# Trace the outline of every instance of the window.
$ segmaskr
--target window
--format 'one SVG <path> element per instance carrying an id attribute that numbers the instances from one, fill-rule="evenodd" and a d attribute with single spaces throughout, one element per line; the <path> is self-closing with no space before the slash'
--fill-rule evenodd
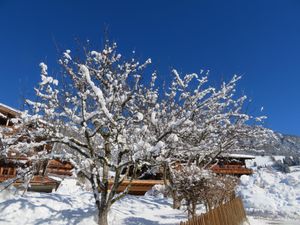
<path id="1" fill-rule="evenodd" d="M 15 175 L 15 168 L 9 168 L 8 174 L 11 175 Z"/>
<path id="2" fill-rule="evenodd" d="M 8 175 L 9 173 L 9 168 L 5 167 L 4 167 L 2 171 L 2 175 Z"/>

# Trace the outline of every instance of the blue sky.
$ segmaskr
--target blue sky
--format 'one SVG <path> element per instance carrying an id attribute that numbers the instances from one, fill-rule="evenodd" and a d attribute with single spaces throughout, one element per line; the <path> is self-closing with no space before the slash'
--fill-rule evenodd
<path id="1" fill-rule="evenodd" d="M 172 68 L 177 68 L 181 73 L 198 72 L 202 69 L 211 70 L 210 79 L 217 83 L 222 80 L 227 80 L 234 74 L 241 74 L 243 78 L 238 88 L 252 99 L 251 110 L 255 113 L 264 105 L 263 113 L 269 117 L 265 126 L 284 133 L 300 135 L 300 2 L 296 0 L 268 1 L 257 0 L 217 1 L 210 0 L 204 1 L 197 0 L 193 1 L 106 1 L 70 0 L 26 1 L 0 0 L 0 102 L 19 108 L 21 104 L 21 96 L 29 96 L 32 89 L 39 79 L 39 62 L 43 61 L 47 63 L 50 71 L 55 71 L 59 52 L 65 49 L 76 50 L 76 39 L 83 43 L 88 39 L 96 48 L 102 46 L 104 28 L 109 27 L 110 38 L 117 42 L 122 55 L 129 56 L 134 49 L 138 58 L 145 59 L 151 56 L 155 69 L 159 70 L 160 76 L 166 76 Z"/>

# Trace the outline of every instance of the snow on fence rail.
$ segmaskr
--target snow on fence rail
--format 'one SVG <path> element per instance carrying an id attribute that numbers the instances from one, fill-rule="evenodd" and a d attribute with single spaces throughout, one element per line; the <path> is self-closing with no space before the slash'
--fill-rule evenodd
<path id="1" fill-rule="evenodd" d="M 180 222 L 180 225 L 239 225 L 243 223 L 243 222 L 247 220 L 246 215 L 242 201 L 239 197 L 236 198 L 228 202 L 217 207 L 206 213 L 199 216 L 194 217 L 185 222 Z"/>

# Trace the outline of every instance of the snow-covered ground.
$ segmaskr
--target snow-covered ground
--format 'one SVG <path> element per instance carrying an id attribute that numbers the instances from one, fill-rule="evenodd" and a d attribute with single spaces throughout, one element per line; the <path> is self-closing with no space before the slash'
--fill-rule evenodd
<path id="1" fill-rule="evenodd" d="M 278 219 L 264 218 L 260 218 L 256 217 L 248 216 L 248 221 L 243 224 L 246 225 L 299 225 L 299 221 L 295 220 L 287 219 Z"/>
<path id="2" fill-rule="evenodd" d="M 300 167 L 291 167 L 291 173 L 282 173 L 276 170 L 272 167 L 272 163 L 268 157 L 260 157 L 256 159 L 256 164 L 260 168 L 254 167 L 253 161 L 248 165 L 255 169 L 255 173 L 251 176 L 242 176 L 240 185 L 237 190 L 238 194 L 242 197 L 249 221 L 250 225 L 266 225 L 270 224 L 285 225 L 300 225 Z M 76 180 L 72 179 L 65 179 L 59 189 L 54 193 L 28 193 L 24 196 L 15 195 L 10 191 L 4 191 L 0 193 L 0 225 L 45 224 L 61 225 L 64 224 L 87 224 L 91 225 L 96 224 L 96 211 L 92 194 L 84 190 L 80 187 L 76 185 Z M 171 207 L 171 200 L 162 197 L 144 196 L 131 196 L 129 195 L 113 206 L 109 216 L 110 225 L 139 225 L 179 224 L 180 221 L 186 221 L 186 213 L 182 210 L 173 210 Z"/>
<path id="3" fill-rule="evenodd" d="M 65 224 L 67 225 L 72 224 L 91 225 L 96 224 L 96 211 L 92 194 L 83 190 L 75 184 L 77 182 L 72 179 L 66 179 L 56 193 L 28 193 L 23 197 L 14 195 L 8 191 L 0 193 L 0 224 L 7 225 L 47 224 L 60 225 Z M 165 199 L 161 197 L 143 196 L 132 196 L 128 195 L 113 206 L 109 216 L 110 225 L 157 225 L 162 224 L 166 225 L 177 224 L 186 219 L 186 214 L 182 211 L 172 209 L 170 199 Z"/>
<path id="4" fill-rule="evenodd" d="M 241 177 L 241 183 L 237 190 L 238 195 L 242 197 L 247 214 L 249 217 L 250 224 L 258 225 L 263 224 L 300 224 L 300 167 L 290 167 L 291 171 L 290 173 L 283 173 L 274 169 L 271 157 L 265 156 L 267 157 L 258 157 L 247 164 L 254 169 L 254 173 L 251 177 L 245 175 Z M 275 157 L 276 160 L 280 160 L 284 157 Z"/>

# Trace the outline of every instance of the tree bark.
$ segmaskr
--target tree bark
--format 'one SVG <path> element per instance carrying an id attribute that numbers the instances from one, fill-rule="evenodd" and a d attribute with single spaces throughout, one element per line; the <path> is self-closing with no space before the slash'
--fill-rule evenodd
<path id="1" fill-rule="evenodd" d="M 99 210 L 98 215 L 98 224 L 101 225 L 108 225 L 108 213 L 109 209 L 107 208 L 103 208 Z"/>
<path id="2" fill-rule="evenodd" d="M 169 165 L 165 164 L 163 164 L 163 178 L 165 187 L 167 188 L 171 195 L 173 200 L 173 206 L 172 204 L 173 209 L 180 209 L 181 205 L 181 199 L 180 199 L 176 190 L 174 190 L 174 184 L 172 176 Z M 167 197 L 167 193 L 164 193 L 164 197 Z"/>
<path id="3" fill-rule="evenodd" d="M 99 211 L 98 218 L 99 221 L 98 222 L 99 225 L 108 225 L 108 220 L 107 220 L 110 202 L 110 200 L 108 197 L 108 192 L 109 186 L 108 182 L 109 174 L 109 166 L 104 161 L 103 166 L 103 168 L 102 181 L 104 185 L 104 190 L 101 190 L 101 195 Z M 111 156 L 111 154 L 110 145 L 107 138 L 106 142 L 105 143 L 105 156 L 110 162 Z"/>
<path id="4" fill-rule="evenodd" d="M 191 204 L 190 200 L 187 200 L 186 204 L 187 204 L 188 218 L 191 218 L 192 216 L 192 211 L 191 213 L 192 208 L 191 210 Z"/>
<path id="5" fill-rule="evenodd" d="M 178 195 L 178 193 L 176 189 L 175 190 L 175 186 L 172 174 L 171 173 L 171 169 L 169 172 L 169 181 L 171 189 L 171 193 L 173 200 L 173 209 L 180 209 L 181 205 L 181 200 L 182 200 Z"/>
<path id="6" fill-rule="evenodd" d="M 192 217 L 195 217 L 196 215 L 196 210 L 197 202 L 196 202 L 192 200 L 191 205 L 192 206 L 191 209 L 192 213 Z"/>
<path id="7" fill-rule="evenodd" d="M 180 209 L 181 205 L 181 199 L 179 198 L 176 190 L 172 190 L 171 192 L 173 200 L 173 209 Z"/>

